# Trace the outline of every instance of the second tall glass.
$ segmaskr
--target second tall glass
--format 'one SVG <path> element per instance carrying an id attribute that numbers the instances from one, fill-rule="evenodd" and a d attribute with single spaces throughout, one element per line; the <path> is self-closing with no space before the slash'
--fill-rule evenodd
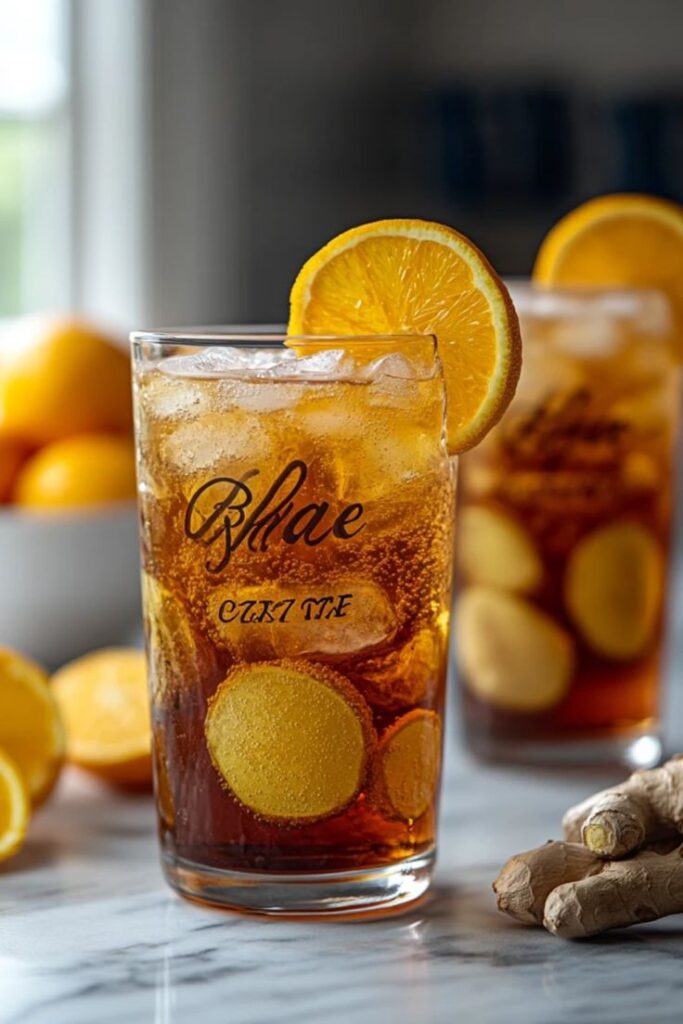
<path id="1" fill-rule="evenodd" d="M 622 759 L 639 766 L 653 763 L 659 757 L 658 716 L 673 498 L 673 458 L 677 427 L 679 379 L 671 347 L 668 307 L 662 295 L 634 291 L 537 289 L 522 285 L 510 289 L 521 320 L 525 362 L 517 395 L 503 419 L 478 448 L 462 460 L 460 481 L 459 594 L 455 615 L 457 660 L 467 744 L 483 757 L 523 760 L 584 761 Z"/>

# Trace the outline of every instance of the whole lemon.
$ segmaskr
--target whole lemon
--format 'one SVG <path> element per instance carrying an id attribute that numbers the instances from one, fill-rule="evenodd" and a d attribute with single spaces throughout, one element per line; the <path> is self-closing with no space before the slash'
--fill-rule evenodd
<path id="1" fill-rule="evenodd" d="M 130 361 L 127 352 L 83 322 L 50 317 L 28 317 L 11 325 L 5 333 L 0 350 L 0 431 L 23 439 L 36 447 L 75 434 L 93 431 L 130 430 L 132 421 L 130 371 Z"/>
<path id="2" fill-rule="evenodd" d="M 90 434 L 65 439 L 46 446 L 29 459 L 19 474 L 14 491 L 14 500 L 20 507 L 36 509 L 52 509 L 103 504 L 132 499 L 136 493 L 134 450 L 130 439 L 102 434 Z"/>

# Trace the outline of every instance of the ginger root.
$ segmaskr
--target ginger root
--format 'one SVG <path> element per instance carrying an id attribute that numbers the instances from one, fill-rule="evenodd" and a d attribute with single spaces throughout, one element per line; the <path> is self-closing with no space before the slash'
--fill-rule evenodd
<path id="1" fill-rule="evenodd" d="M 666 854 L 644 849 L 630 860 L 603 861 L 599 872 L 579 880 L 567 882 L 555 888 L 549 895 L 545 904 L 543 926 L 553 934 L 565 938 L 580 938 L 596 935 L 604 931 L 655 920 L 672 914 L 683 913 L 683 845 Z"/>
<path id="2" fill-rule="evenodd" d="M 543 846 L 511 858 L 505 865 L 493 885 L 498 909 L 523 923 L 542 925 L 554 935 L 565 938 L 585 938 L 609 930 L 646 922 L 683 911 L 683 844 L 663 852 L 647 848 L 629 859 L 609 862 L 594 855 L 581 844 L 551 841 Z"/>
<path id="3" fill-rule="evenodd" d="M 517 855 L 507 861 L 493 885 L 497 898 L 498 909 L 524 924 L 543 924 L 545 904 L 551 892 L 563 883 L 581 880 L 602 870 L 603 862 L 581 844 L 552 841 L 548 841 L 545 845 Z"/>
<path id="4" fill-rule="evenodd" d="M 493 886 L 499 910 L 523 923 L 542 925 L 551 933 L 566 938 L 581 938 L 683 912 L 683 756 L 676 757 L 660 768 L 634 773 L 624 784 L 598 793 L 566 813 L 563 823 L 567 841 L 550 843 L 508 859 Z"/>
<path id="5" fill-rule="evenodd" d="M 683 756 L 677 756 L 658 768 L 634 772 L 624 783 L 598 793 L 569 810 L 563 820 L 565 839 L 570 842 L 583 842 L 587 848 L 600 857 L 612 859 L 623 857 L 639 849 L 646 843 L 671 837 L 683 833 Z"/>

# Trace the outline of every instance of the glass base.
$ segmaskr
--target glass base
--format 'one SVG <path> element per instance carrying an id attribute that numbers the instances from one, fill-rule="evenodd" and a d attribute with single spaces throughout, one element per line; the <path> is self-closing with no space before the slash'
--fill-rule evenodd
<path id="1" fill-rule="evenodd" d="M 477 736 L 468 736 L 466 740 L 467 750 L 476 757 L 486 761 L 548 767 L 605 767 L 650 768 L 661 762 L 663 751 L 661 739 L 657 734 L 648 732 L 629 736 L 579 739 L 573 740 L 516 740 Z"/>
<path id="2" fill-rule="evenodd" d="M 295 875 L 223 871 L 165 855 L 163 859 L 164 872 L 171 886 L 183 896 L 210 905 L 247 913 L 288 916 L 334 916 L 388 912 L 407 908 L 425 895 L 430 883 L 436 854 L 432 851 L 383 867 L 373 867 L 366 870 Z"/>

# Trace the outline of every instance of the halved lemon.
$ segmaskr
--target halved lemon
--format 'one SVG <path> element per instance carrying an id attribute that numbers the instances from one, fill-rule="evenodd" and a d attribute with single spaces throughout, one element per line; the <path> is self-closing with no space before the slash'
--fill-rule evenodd
<path id="1" fill-rule="evenodd" d="M 472 447 L 502 415 L 513 396 L 521 366 L 521 345 L 517 317 L 505 286 L 482 254 L 471 241 L 450 227 L 422 220 L 394 219 L 374 222 L 348 230 L 330 241 L 304 264 L 295 281 L 290 296 L 289 335 L 366 335 L 435 334 L 444 368 L 448 400 L 447 441 L 452 454 Z"/>
<path id="2" fill-rule="evenodd" d="M 11 759 L 21 774 L 33 805 L 40 804 L 50 793 L 58 777 L 64 758 L 65 741 L 61 718 L 45 672 L 40 666 L 9 648 L 0 648 L 0 747 Z"/>
<path id="3" fill-rule="evenodd" d="M 97 651 L 68 664 L 53 676 L 53 689 L 63 715 L 67 734 L 67 756 L 70 761 L 113 783 L 135 786 L 151 783 L 151 734 L 147 687 L 147 670 L 143 651 L 122 648 Z"/>
<path id="4" fill-rule="evenodd" d="M 7 859 L 16 853 L 23 845 L 29 820 L 31 807 L 29 793 L 18 767 L 9 755 L 0 750 L 0 861 Z"/>
<path id="5" fill-rule="evenodd" d="M 580 286 L 609 286 L 652 287 L 662 291 L 669 297 L 677 325 L 683 327 L 683 205 L 646 195 L 634 194 L 612 194 L 589 200 L 568 214 L 553 227 L 541 245 L 533 271 L 533 279 L 543 285 Z"/>

